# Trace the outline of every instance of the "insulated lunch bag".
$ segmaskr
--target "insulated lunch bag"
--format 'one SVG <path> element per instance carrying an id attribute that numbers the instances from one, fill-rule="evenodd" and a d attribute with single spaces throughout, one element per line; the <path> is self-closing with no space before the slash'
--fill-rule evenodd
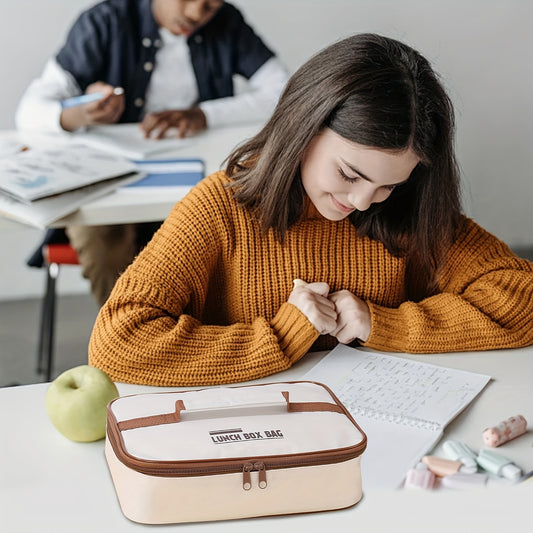
<path id="1" fill-rule="evenodd" d="M 366 446 L 366 436 L 343 405 L 324 384 L 300 381 L 246 386 L 209 388 L 198 390 L 141 394 L 117 398 L 108 405 L 105 454 L 121 508 L 126 517 L 140 523 L 155 524 L 206 521 L 340 509 L 355 505 L 362 497 L 360 460 Z"/>

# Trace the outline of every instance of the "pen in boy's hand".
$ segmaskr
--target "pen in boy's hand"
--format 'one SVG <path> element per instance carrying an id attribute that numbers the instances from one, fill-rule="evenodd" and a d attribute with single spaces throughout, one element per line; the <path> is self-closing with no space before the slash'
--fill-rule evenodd
<path id="1" fill-rule="evenodd" d="M 88 103 L 99 100 L 105 96 L 102 92 L 94 92 L 72 97 L 66 99 L 61 102 L 62 109 L 73 107 Z M 124 93 L 123 88 L 119 87 L 113 88 L 113 95 L 120 95 Z"/>

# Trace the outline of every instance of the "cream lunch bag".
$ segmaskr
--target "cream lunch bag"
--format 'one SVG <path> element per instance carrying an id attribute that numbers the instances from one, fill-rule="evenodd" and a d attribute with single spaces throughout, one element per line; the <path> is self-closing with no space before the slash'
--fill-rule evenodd
<path id="1" fill-rule="evenodd" d="M 150 393 L 117 398 L 108 405 L 107 431 L 105 454 L 122 511 L 126 517 L 136 522 L 155 524 L 218 520 L 341 509 L 356 504 L 362 497 L 360 458 L 366 446 L 366 436 L 343 405 L 324 384 L 300 381 L 235 387 L 208 388 L 194 391 Z"/>

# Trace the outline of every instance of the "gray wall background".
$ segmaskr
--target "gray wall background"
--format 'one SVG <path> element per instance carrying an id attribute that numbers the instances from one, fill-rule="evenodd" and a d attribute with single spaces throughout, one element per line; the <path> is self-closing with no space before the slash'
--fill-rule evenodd
<path id="1" fill-rule="evenodd" d="M 342 0 L 234 0 L 249 21 L 272 48 L 276 50 L 292 72 L 312 54 L 333 41 L 357 32 L 376 32 L 403 40 L 423 53 L 441 75 L 456 107 L 457 119 L 457 153 L 462 172 L 464 205 L 466 213 L 515 249 L 533 248 L 533 210 L 532 206 L 533 132 L 533 71 L 530 57 L 533 50 L 533 2 L 526 0 Z M 32 78 L 40 73 L 46 60 L 61 44 L 70 25 L 81 10 L 95 2 L 91 0 L 0 0 L 0 63 L 2 71 L 2 97 L 0 101 L 0 130 L 14 129 L 14 111 L 21 94 Z M 39 241 L 42 231 L 0 219 L 0 300 L 37 296 L 42 294 L 43 273 L 26 267 L 25 259 Z M 83 292 L 89 290 L 76 268 L 68 268 L 61 274 L 59 288 L 62 293 Z"/>

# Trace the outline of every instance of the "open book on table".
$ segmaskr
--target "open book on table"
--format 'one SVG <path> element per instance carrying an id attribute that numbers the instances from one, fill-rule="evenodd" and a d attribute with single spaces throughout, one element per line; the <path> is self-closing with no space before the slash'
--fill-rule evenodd
<path id="1" fill-rule="evenodd" d="M 185 196 L 193 186 L 203 179 L 205 173 L 203 160 L 197 159 L 169 159 L 138 161 L 132 163 L 138 174 L 103 181 L 60 194 L 26 203 L 0 193 L 0 213 L 17 221 L 41 228 L 51 224 L 57 220 L 95 199 L 106 195 L 116 190 L 121 195 L 126 195 L 131 198 L 136 195 L 143 194 L 150 196 L 154 194 L 158 197 L 162 194 L 177 201 Z"/>
<path id="2" fill-rule="evenodd" d="M 77 142 L 111 153 L 117 154 L 130 159 L 139 160 L 150 158 L 159 154 L 171 152 L 188 145 L 194 142 L 192 138 L 186 138 L 180 139 L 176 137 L 166 137 L 162 139 L 148 139 L 144 137 L 137 123 L 129 123 L 127 124 L 115 124 L 92 126 L 86 130 L 72 134 L 72 139 Z"/>
<path id="3" fill-rule="evenodd" d="M 39 228 L 44 228 L 63 217 L 75 211 L 83 205 L 91 201 L 106 195 L 121 187 L 140 179 L 143 174 L 135 174 L 125 177 L 121 177 L 96 183 L 77 189 L 28 203 L 22 202 L 6 195 L 0 194 L 0 214 L 15 221 Z"/>
<path id="4" fill-rule="evenodd" d="M 407 472 L 426 454 L 431 450 L 440 438 L 446 425 L 474 400 L 490 380 L 491 376 L 414 361 L 395 355 L 389 355 L 338 345 L 302 378 L 327 384 L 335 393 L 367 435 L 368 445 L 361 461 L 362 475 L 364 485 L 382 489 L 390 489 L 400 487 Z"/>
<path id="5" fill-rule="evenodd" d="M 11 197 L 18 201 L 28 203 L 89 186 L 109 180 L 139 174 L 136 165 L 127 159 L 82 145 L 72 144 L 66 144 L 43 149 L 32 149 L 1 158 L 0 163 L 0 193 Z"/>

